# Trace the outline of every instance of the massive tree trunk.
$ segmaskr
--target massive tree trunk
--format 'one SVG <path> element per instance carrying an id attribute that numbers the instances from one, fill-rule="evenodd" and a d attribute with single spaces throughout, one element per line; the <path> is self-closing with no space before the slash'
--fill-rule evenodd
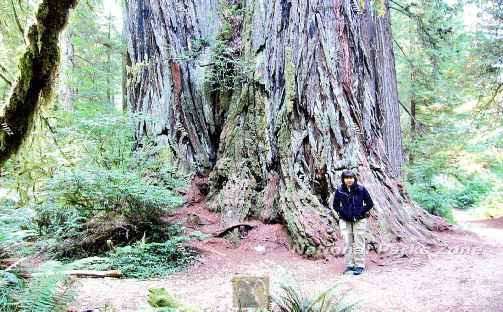
<path id="1" fill-rule="evenodd" d="M 39 7 L 36 16 L 36 23 L 29 28 L 27 35 L 29 41 L 26 50 L 19 63 L 19 74 L 6 105 L 2 110 L 0 117 L 0 166 L 13 154 L 17 152 L 24 140 L 29 134 L 35 114 L 40 107 L 41 97 L 49 97 L 60 60 L 60 54 L 58 46 L 59 36 L 67 22 L 70 9 L 74 7 L 78 1 L 74 0 L 63 1 L 59 0 L 43 0 Z"/>
<path id="2" fill-rule="evenodd" d="M 396 241 L 427 243 L 434 241 L 432 231 L 446 225 L 442 220 L 430 215 L 412 203 L 397 178 L 403 157 L 388 9 L 381 16 L 374 12 L 370 3 L 359 9 L 360 1 L 238 0 L 129 0 L 128 5 L 128 49 L 129 63 L 128 92 L 129 106 L 134 111 L 150 115 L 138 124 L 136 136 L 139 143 L 146 136 L 154 137 L 158 143 L 169 146 L 174 161 L 209 178 L 211 209 L 220 212 L 222 228 L 251 218 L 285 224 L 291 239 L 291 247 L 300 254 L 315 256 L 327 251 L 338 238 L 336 221 L 325 214 L 331 194 L 340 182 L 340 171 L 346 168 L 354 169 L 374 198 L 376 205 L 371 218 L 371 243 L 378 248 L 386 243 Z"/>

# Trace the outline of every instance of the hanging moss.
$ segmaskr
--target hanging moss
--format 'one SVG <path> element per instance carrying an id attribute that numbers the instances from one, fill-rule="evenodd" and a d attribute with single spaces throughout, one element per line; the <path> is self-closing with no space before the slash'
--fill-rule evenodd
<path id="1" fill-rule="evenodd" d="M 70 9 L 75 7 L 78 0 L 61 1 L 57 0 L 44 0 L 39 6 L 36 16 L 37 22 L 29 28 L 27 35 L 29 44 L 19 62 L 18 68 L 19 70 L 18 77 L 5 107 L 0 116 L 0 124 L 12 131 L 0 130 L 0 167 L 12 155 L 16 153 L 29 134 L 37 111 L 41 105 L 42 99 L 49 99 L 54 79 L 59 62 L 60 56 L 58 45 L 59 35 L 67 23 Z"/>

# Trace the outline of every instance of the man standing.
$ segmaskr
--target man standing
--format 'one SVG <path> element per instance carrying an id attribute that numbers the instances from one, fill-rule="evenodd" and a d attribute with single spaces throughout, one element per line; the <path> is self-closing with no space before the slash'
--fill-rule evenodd
<path id="1" fill-rule="evenodd" d="M 362 185 L 358 184 L 356 175 L 350 170 L 344 170 L 341 175 L 341 186 L 335 191 L 333 202 L 333 208 L 339 216 L 339 225 L 345 244 L 345 257 L 346 269 L 343 274 L 351 274 L 358 275 L 364 272 L 365 264 L 366 246 L 365 237 L 368 225 L 367 219 L 369 215 L 369 211 L 373 206 L 373 202 L 366 188 Z"/>

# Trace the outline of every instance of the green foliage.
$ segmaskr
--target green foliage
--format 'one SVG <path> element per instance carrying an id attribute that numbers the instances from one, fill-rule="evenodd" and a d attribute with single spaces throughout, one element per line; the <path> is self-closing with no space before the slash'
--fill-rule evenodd
<path id="1" fill-rule="evenodd" d="M 413 164 L 409 164 L 405 170 L 407 181 L 407 188 L 413 199 L 430 212 L 444 217 L 452 222 L 452 208 L 463 209 L 475 208 L 482 212 L 489 209 L 495 213 L 501 205 L 501 196 L 503 189 L 501 163 L 503 156 L 500 141 L 502 128 L 494 128 L 485 120 L 481 119 L 475 123 L 464 113 L 452 112 L 448 115 L 443 113 L 435 118 L 443 120 L 442 125 L 437 125 L 434 132 L 423 134 L 410 149 L 414 154 L 416 159 Z M 478 131 L 469 131 L 475 127 Z"/>
<path id="2" fill-rule="evenodd" d="M 134 242 L 145 236 L 148 241 L 163 241 L 171 237 L 170 226 L 162 223 L 160 217 L 184 202 L 178 192 L 183 192 L 187 184 L 188 177 L 157 157 L 155 148 L 151 142 L 145 141 L 141 149 L 135 148 L 133 136 L 137 116 L 126 116 L 109 107 L 99 105 L 83 104 L 73 113 L 46 111 L 47 123 L 40 123 L 36 132 L 38 140 L 31 142 L 31 149 L 24 149 L 19 158 L 8 162 L 1 186 L 25 195 L 16 205 L 30 216 L 24 219 L 28 233 L 43 235 L 37 246 L 54 252 L 58 255 L 68 257 L 93 255 L 108 250 L 113 246 Z M 2 236 L 15 234 L 12 226 L 4 232 L 0 229 Z M 11 214 L 14 207 L 6 209 L 6 215 Z M 48 133 L 47 125 L 56 130 Z M 26 168 L 31 170 L 18 170 Z"/>
<path id="3" fill-rule="evenodd" d="M 462 191 L 454 194 L 454 207 L 463 209 L 470 208 L 478 204 L 484 195 L 491 191 L 492 187 L 490 181 L 484 179 L 484 177 L 474 177 L 463 184 L 464 187 Z"/>
<path id="4" fill-rule="evenodd" d="M 136 278 L 162 277 L 174 272 L 184 269 L 195 257 L 195 253 L 181 243 L 187 238 L 182 237 L 178 237 L 163 243 L 140 243 L 130 246 L 120 247 L 114 250 L 110 255 L 110 266 L 121 271 L 125 277 Z"/>
<path id="5" fill-rule="evenodd" d="M 27 242 L 32 241 L 38 237 L 38 234 L 31 225 L 31 219 L 33 216 L 33 211 L 25 207 L 19 208 L 16 209 L 14 203 L 10 201 L 7 201 L 0 205 L 0 259 L 21 252 L 29 252 L 30 250 L 26 245 Z"/>
<path id="6" fill-rule="evenodd" d="M 212 90 L 222 90 L 223 92 L 232 90 L 243 83 L 249 80 L 250 68 L 243 59 L 235 55 L 235 50 L 222 41 L 217 41 L 211 52 L 211 60 L 213 64 L 212 70 L 207 73 L 205 80 Z"/>
<path id="7" fill-rule="evenodd" d="M 24 34 L 20 31 L 25 31 L 30 22 L 36 7 L 38 1 L 22 1 L 0 0 L 0 14 L 1 18 L 0 27 L 0 74 L 4 75 L 13 84 L 16 75 L 18 60 L 25 49 L 25 43 L 23 39 Z M 9 93 L 10 87 L 3 79 L 0 79 L 0 103 L 4 103 Z M 16 21 L 16 15 L 22 28 L 20 29 Z"/>
<path id="8" fill-rule="evenodd" d="M 65 255 L 69 256 L 73 253 L 88 255 L 106 250 L 109 239 L 114 244 L 134 242 L 145 235 L 152 241 L 161 241 L 167 238 L 168 226 L 161 223 L 160 217 L 184 202 L 174 189 L 182 189 L 186 184 L 186 178 L 181 176 L 171 167 L 149 156 L 149 150 L 133 151 L 131 143 L 119 138 L 124 134 L 124 129 L 109 130 L 102 124 L 100 130 L 88 128 L 97 143 L 97 149 L 88 154 L 90 159 L 84 164 L 74 167 L 70 170 L 59 172 L 47 181 L 45 187 L 39 190 L 37 200 L 33 202 L 33 208 L 37 213 L 35 221 L 41 234 L 45 236 L 50 246 L 60 246 Z M 60 241 L 74 242 L 76 250 Z M 90 240 L 92 241 L 83 245 L 77 241 Z M 116 141 L 120 142 L 121 147 L 112 147 Z M 116 128 L 116 124 L 112 122 L 111 127 Z M 121 122 L 120 118 L 115 122 Z"/>
<path id="9" fill-rule="evenodd" d="M 396 63 L 400 102 L 412 108 L 415 103 L 415 132 L 411 127 L 404 126 L 406 150 L 409 162 L 405 168 L 407 187 L 413 199 L 430 212 L 444 217 L 452 221 L 452 208 L 464 209 L 473 208 L 484 210 L 495 206 L 501 192 L 501 179 L 497 174 L 501 149 L 495 141 L 496 133 L 501 133 L 500 118 L 484 118 L 477 103 L 484 102 L 490 94 L 487 90 L 495 82 L 480 78 L 486 76 L 485 70 L 499 62 L 494 59 L 497 39 L 487 31 L 495 21 L 493 13 L 499 10 L 484 0 L 476 5 L 484 17 L 477 22 L 465 18 L 467 13 L 477 9 L 474 5 L 462 1 L 452 5 L 443 1 L 429 0 L 413 1 L 402 0 L 391 2 L 393 34 L 396 45 Z M 407 115 L 405 120 L 409 121 L 411 117 Z"/>
<path id="10" fill-rule="evenodd" d="M 390 4 L 392 11 L 393 36 L 395 40 L 397 74 L 400 100 L 407 105 L 414 101 L 418 107 L 416 118 L 420 124 L 428 124 L 428 116 L 432 111 L 449 107 L 466 98 L 468 92 L 472 91 L 471 77 L 465 75 L 469 56 L 467 52 L 470 46 L 470 39 L 463 30 L 463 6 L 459 5 L 450 6 L 443 1 L 433 0 L 410 1 L 406 0 L 400 0 Z"/>
<path id="11" fill-rule="evenodd" d="M 29 284 L 20 295 L 21 311 L 25 312 L 48 312 L 67 311 L 67 306 L 73 301 L 74 295 L 71 289 L 72 282 L 71 282 L 61 275 L 51 275 L 46 277 L 32 279 Z"/>
<path id="12" fill-rule="evenodd" d="M 70 173 L 57 176 L 50 180 L 44 196 L 39 196 L 40 203 L 36 203 L 34 209 L 38 213 L 34 219 L 40 232 L 48 241 L 49 245 L 69 256 L 74 252 L 85 255 L 103 251 L 108 240 L 115 244 L 138 240 L 146 234 L 150 240 L 158 240 L 168 238 L 168 226 L 160 222 L 160 217 L 168 211 L 181 204 L 183 199 L 162 185 L 152 185 L 133 173 L 126 174 L 118 170 L 101 169 L 101 173 L 90 170 L 74 171 Z M 84 246 L 77 244 L 84 250 L 74 250 L 71 246 L 61 245 L 62 241 L 78 241 L 91 238 L 95 240 Z"/>
<path id="13" fill-rule="evenodd" d="M 502 78 L 503 72 L 503 38 L 501 34 L 503 31 L 503 23 L 501 22 L 503 17 L 503 5 L 501 1 L 483 0 L 479 1 L 470 2 L 471 10 L 478 10 L 481 12 L 477 16 L 477 22 L 474 28 L 473 43 L 470 49 L 470 55 L 474 61 L 467 69 L 467 74 L 471 76 L 475 76 L 474 85 L 479 94 L 477 112 L 483 114 L 490 116 L 496 114 L 501 114 L 503 106 L 503 82 Z"/>
<path id="14" fill-rule="evenodd" d="M 78 106 L 82 104 L 100 103 L 113 108 L 121 94 L 121 74 L 123 43 L 121 31 L 117 27 L 117 17 L 111 14 L 111 8 L 102 0 L 81 1 L 71 16 L 67 30 L 62 39 L 67 45 L 71 45 L 70 53 L 63 53 L 63 61 L 69 64 L 62 68 L 63 86 L 69 90 L 71 105 Z"/>
<path id="15" fill-rule="evenodd" d="M 120 270 L 124 277 L 129 278 L 140 278 L 140 279 L 166 276 L 172 273 L 185 269 L 196 257 L 196 253 L 182 244 L 189 238 L 182 236 L 176 236 L 171 239 L 161 243 L 147 243 L 144 241 L 140 241 L 131 245 L 116 248 L 106 254 L 106 258 L 100 259 L 97 261 L 91 258 L 91 262 L 83 262 L 76 267 L 80 268 L 105 270 L 110 269 Z"/>
<path id="16" fill-rule="evenodd" d="M 405 107 L 415 108 L 415 127 L 403 125 L 408 163 L 405 169 L 408 189 L 413 199 L 429 211 L 452 221 L 452 209 L 478 208 L 482 211 L 500 206 L 501 182 L 497 167 L 501 162 L 501 149 L 495 141 L 495 133 L 501 133 L 501 116 L 495 115 L 495 102 L 501 101 L 501 96 L 493 92 L 501 85 L 496 77 L 501 77 L 500 38 L 495 35 L 501 27 L 497 17 L 502 8 L 490 1 L 472 2 L 460 1 L 453 3 L 434 0 L 424 0 L 418 1 L 400 0 L 390 3 L 395 50 L 397 75 L 400 101 Z M 474 11 L 478 19 L 465 18 Z M 492 106 L 481 107 L 480 103 L 487 103 L 493 101 Z M 408 113 L 404 119 L 410 124 L 410 117 Z M 484 114 L 491 114 L 494 118 L 485 118 Z"/>
<path id="17" fill-rule="evenodd" d="M 3 280 L 0 280 L 0 312 L 48 312 L 67 311 L 67 307 L 74 299 L 75 294 L 71 289 L 73 282 L 64 275 L 62 271 L 68 268 L 56 262 L 43 265 L 38 269 L 36 273 L 41 275 L 34 277 L 29 280 L 20 279 L 11 273 L 5 273 Z M 6 279 L 6 274 L 15 276 L 13 278 Z"/>
<path id="18" fill-rule="evenodd" d="M 0 281 L 0 312 L 15 312 L 19 311 L 18 308 L 18 303 L 16 299 L 17 294 L 22 290 L 20 286 L 16 285 L 9 285 L 4 281 Z"/>
<path id="19" fill-rule="evenodd" d="M 184 304 L 174 296 L 168 292 L 165 288 L 149 288 L 148 302 L 152 307 L 157 308 L 165 308 L 161 310 L 166 312 L 170 311 L 189 312 L 195 312 L 195 310 L 189 307 Z"/>
<path id="20" fill-rule="evenodd" d="M 39 226 L 43 226 L 46 220 L 60 220 L 64 209 L 67 213 L 72 208 L 77 210 L 79 217 L 87 219 L 101 215 L 119 214 L 124 216 L 129 221 L 135 224 L 140 224 L 158 219 L 164 213 L 182 203 L 182 198 L 166 188 L 146 183 L 142 178 L 131 173 L 127 174 L 119 170 L 113 170 L 101 169 L 101 171 L 94 171 L 99 168 L 91 168 L 87 170 L 77 171 L 57 176 L 49 181 L 47 192 L 51 194 L 50 198 L 43 199 L 42 208 L 36 208 L 39 212 L 37 219 Z"/>
<path id="21" fill-rule="evenodd" d="M 415 185 L 411 185 L 407 188 L 413 200 L 418 203 L 421 207 L 425 209 L 429 212 L 436 215 L 440 216 L 444 218 L 448 221 L 452 223 L 454 222 L 452 211 L 452 205 L 448 195 L 443 189 L 439 189 L 431 185 L 425 184 L 419 184 Z"/>
<path id="22" fill-rule="evenodd" d="M 243 46 L 240 34 L 245 12 L 241 2 L 232 0 L 220 0 L 222 24 L 215 43 L 212 48 L 210 56 L 212 67 L 207 73 L 204 80 L 212 92 L 218 90 L 224 93 L 235 89 L 242 84 L 249 81 L 253 70 L 251 64 L 246 60 L 242 54 Z"/>
<path id="23" fill-rule="evenodd" d="M 277 306 L 279 312 L 345 312 L 354 311 L 357 306 L 355 303 L 350 304 L 345 302 L 344 298 L 340 293 L 336 287 L 329 288 L 328 290 L 324 291 L 318 295 L 311 298 L 307 296 L 300 290 L 295 287 L 286 285 L 281 286 L 282 293 L 278 298 L 273 297 L 273 301 Z"/>

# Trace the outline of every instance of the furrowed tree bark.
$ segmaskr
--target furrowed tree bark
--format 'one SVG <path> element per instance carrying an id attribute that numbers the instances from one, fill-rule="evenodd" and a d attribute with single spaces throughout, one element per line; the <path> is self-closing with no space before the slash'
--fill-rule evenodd
<path id="1" fill-rule="evenodd" d="M 37 110 L 40 106 L 41 98 L 49 96 L 58 67 L 60 56 L 58 45 L 58 36 L 67 23 L 70 9 L 77 5 L 77 0 L 62 1 L 58 0 L 43 0 L 39 7 L 36 16 L 36 23 L 29 28 L 27 36 L 29 41 L 26 50 L 19 63 L 19 74 L 6 105 L 2 110 L 0 117 L 0 167 L 12 155 L 16 153 L 24 140 L 29 134 L 31 125 Z"/>
<path id="2" fill-rule="evenodd" d="M 372 4 L 367 1 L 364 8 L 349 0 L 324 1 L 276 0 L 219 1 L 183 0 L 130 0 L 128 4 L 128 51 L 130 67 L 128 73 L 128 108 L 148 116 L 138 123 L 135 135 L 140 145 L 143 138 L 152 137 L 160 144 L 170 147 L 172 159 L 183 166 L 209 178 L 211 209 L 220 212 L 222 228 L 227 228 L 249 219 L 283 223 L 290 236 L 292 250 L 307 256 L 317 256 L 327 252 L 338 239 L 337 223 L 324 212 L 335 189 L 340 183 L 340 172 L 348 167 L 357 171 L 360 181 L 368 187 L 376 204 L 370 220 L 371 232 L 370 243 L 378 249 L 391 242 L 430 244 L 436 242 L 432 231 L 445 228 L 446 222 L 427 213 L 412 202 L 397 179 L 403 158 L 396 83 L 387 1 L 381 16 L 372 9 Z"/>

